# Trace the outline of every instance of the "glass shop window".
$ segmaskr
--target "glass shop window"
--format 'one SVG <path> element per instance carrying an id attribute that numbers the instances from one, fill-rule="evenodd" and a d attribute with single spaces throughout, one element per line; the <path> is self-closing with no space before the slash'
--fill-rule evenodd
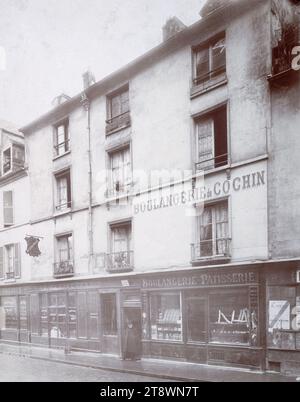
<path id="1" fill-rule="evenodd" d="M 102 312 L 103 328 L 103 334 L 106 335 L 117 335 L 117 314 L 116 299 L 116 295 L 114 294 L 105 294 L 101 296 L 101 308 Z"/>
<path id="2" fill-rule="evenodd" d="M 269 288 L 268 313 L 268 346 L 273 349 L 296 350 L 300 350 L 300 289 L 290 286 L 275 286 Z"/>
<path id="3" fill-rule="evenodd" d="M 20 296 L 19 303 L 19 307 L 20 325 L 20 329 L 25 331 L 28 330 L 28 312 L 27 301 L 27 297 L 25 296 Z"/>
<path id="4" fill-rule="evenodd" d="M 89 339 L 98 339 L 99 337 L 99 333 L 98 329 L 99 325 L 99 321 L 98 306 L 99 296 L 97 292 L 88 292 L 87 296 L 88 302 L 88 319 Z"/>
<path id="5" fill-rule="evenodd" d="M 75 339 L 77 338 L 77 316 L 76 297 L 76 293 L 71 291 L 68 295 L 68 321 L 69 333 L 69 337 Z"/>
<path id="6" fill-rule="evenodd" d="M 201 342 L 203 343 L 207 341 L 207 317 L 208 313 L 207 304 L 207 299 L 199 297 L 195 295 L 189 295 L 187 298 L 187 314 L 188 342 Z"/>
<path id="7" fill-rule="evenodd" d="M 1 303 L 2 311 L 4 311 L 4 318 L 2 321 L 2 326 L 5 326 L 1 329 L 5 329 L 10 330 L 10 329 L 17 330 L 18 328 L 18 316 L 17 301 L 17 297 L 2 297 L 1 299 Z"/>
<path id="8" fill-rule="evenodd" d="M 40 318 L 41 332 L 41 336 L 47 337 L 48 335 L 48 301 L 47 294 L 41 294 L 40 297 Z"/>
<path id="9" fill-rule="evenodd" d="M 212 294 L 209 299 L 210 305 L 209 327 L 210 335 L 210 342 L 217 344 L 226 344 L 249 345 L 250 343 L 251 320 L 256 321 L 256 319 L 251 313 L 249 309 L 249 299 L 247 290 L 234 293 Z"/>
<path id="10" fill-rule="evenodd" d="M 158 295 L 151 295 L 150 303 L 151 309 L 151 338 L 154 340 L 182 341 L 182 318 L 181 297 L 180 293 L 168 293 L 170 294 Z"/>

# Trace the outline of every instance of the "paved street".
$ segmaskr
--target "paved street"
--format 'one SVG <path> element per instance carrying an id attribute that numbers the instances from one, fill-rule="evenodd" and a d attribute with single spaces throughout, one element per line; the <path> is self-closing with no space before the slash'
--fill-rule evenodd
<path id="1" fill-rule="evenodd" d="M 33 359 L 29 358 L 4 355 L 0 354 L 0 382 L 159 382 L 159 379 L 155 378 L 112 372 L 107 372 L 102 370 L 96 369 L 72 366 L 70 365 Z"/>

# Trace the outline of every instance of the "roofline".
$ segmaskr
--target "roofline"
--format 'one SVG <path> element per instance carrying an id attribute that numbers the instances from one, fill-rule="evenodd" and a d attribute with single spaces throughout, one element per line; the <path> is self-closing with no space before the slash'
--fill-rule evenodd
<path id="1" fill-rule="evenodd" d="M 188 44 L 193 39 L 195 35 L 202 31 L 208 32 L 215 31 L 217 27 L 216 23 L 219 21 L 220 17 L 225 21 L 229 18 L 234 18 L 243 12 L 253 8 L 253 2 L 260 3 L 266 2 L 266 0 L 252 0 L 251 5 L 249 5 L 250 2 L 246 0 L 239 0 L 238 7 L 235 1 L 229 1 L 223 6 L 216 9 L 216 11 L 203 18 L 191 25 L 187 27 L 171 38 L 161 43 L 119 69 L 108 75 L 90 87 L 76 95 L 69 100 L 49 111 L 28 124 L 19 129 L 25 136 L 63 118 L 79 106 L 80 106 L 82 94 L 85 93 L 87 97 L 91 100 L 97 97 L 110 92 L 114 88 L 127 82 L 139 72 L 148 67 L 163 57 Z"/>

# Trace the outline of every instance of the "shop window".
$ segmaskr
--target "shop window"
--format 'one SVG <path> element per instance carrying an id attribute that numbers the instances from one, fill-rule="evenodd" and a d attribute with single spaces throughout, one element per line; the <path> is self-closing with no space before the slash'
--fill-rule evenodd
<path id="1" fill-rule="evenodd" d="M 105 294 L 101 296 L 102 323 L 103 321 L 103 334 L 106 335 L 117 335 L 117 314 L 116 295 L 114 294 Z"/>
<path id="2" fill-rule="evenodd" d="M 41 336 L 48 337 L 48 298 L 47 294 L 41 294 L 40 297 L 40 322 L 41 332 Z"/>
<path id="3" fill-rule="evenodd" d="M 154 340 L 182 341 L 182 320 L 181 297 L 180 293 L 169 293 L 171 294 L 157 295 L 151 295 L 150 301 L 151 313 L 151 338 Z"/>
<path id="4" fill-rule="evenodd" d="M 27 301 L 27 297 L 25 296 L 20 296 L 19 301 L 19 309 L 20 325 L 20 329 L 23 330 L 28 330 L 28 312 Z"/>
<path id="5" fill-rule="evenodd" d="M 89 339 L 98 339 L 99 337 L 98 324 L 99 319 L 98 308 L 98 302 L 99 296 L 97 292 L 90 292 L 87 294 L 88 298 L 88 333 Z"/>
<path id="6" fill-rule="evenodd" d="M 199 342 L 203 343 L 207 342 L 207 316 L 208 312 L 207 307 L 207 303 L 206 299 L 200 297 L 194 296 L 188 296 L 186 301 L 187 305 L 187 317 L 188 339 L 189 342 Z"/>
<path id="7" fill-rule="evenodd" d="M 275 286 L 269 288 L 268 313 L 268 346 L 273 349 L 296 350 L 294 349 L 300 350 L 300 290 L 295 287 L 283 286 L 279 287 Z"/>
<path id="8" fill-rule="evenodd" d="M 227 128 L 227 106 L 223 106 L 196 120 L 196 136 L 197 142 L 196 168 L 198 171 L 203 170 L 208 170 L 224 166 L 226 166 L 228 162 L 228 151 Z"/>
<path id="9" fill-rule="evenodd" d="M 55 175 L 56 180 L 57 192 L 56 210 L 59 211 L 64 211 L 70 208 L 71 208 L 72 204 L 71 189 L 71 178 L 70 171 L 69 169 L 59 174 Z"/>
<path id="10" fill-rule="evenodd" d="M 256 313 L 249 310 L 249 299 L 247 290 L 231 293 L 211 294 L 209 298 L 210 307 L 209 324 L 210 342 L 216 344 L 225 344 L 248 345 L 250 344 L 251 328 L 257 326 L 257 320 Z"/>
<path id="11" fill-rule="evenodd" d="M 78 325 L 78 338 L 86 339 L 88 337 L 88 333 L 87 326 L 88 325 L 87 318 L 87 299 L 86 292 L 78 292 L 77 296 L 78 298 L 78 302 L 77 306 L 78 306 L 77 312 L 78 316 L 77 315 Z"/>
<path id="12" fill-rule="evenodd" d="M 13 226 L 14 222 L 13 200 L 13 191 L 4 191 L 3 194 L 3 215 L 4 227 L 6 228 L 12 226 Z"/>
<path id="13" fill-rule="evenodd" d="M 4 318 L 3 322 L 4 326 L 3 331 L 4 329 L 11 330 L 17 330 L 18 328 L 18 314 L 17 301 L 17 297 L 2 297 L 1 300 L 1 306 L 4 311 Z"/>
<path id="14" fill-rule="evenodd" d="M 110 188 L 108 192 L 108 196 L 116 196 L 121 193 L 127 192 L 129 190 L 132 183 L 132 176 L 131 155 L 130 146 L 126 146 L 126 147 L 119 150 L 115 151 L 109 153 L 109 166 L 111 174 L 110 183 Z"/>
<path id="15" fill-rule="evenodd" d="M 194 85 L 197 86 L 214 79 L 221 75 L 226 74 L 226 46 L 225 35 L 222 35 L 217 38 L 215 38 L 210 42 L 204 45 L 201 45 L 193 49 L 194 68 L 193 81 Z"/>
<path id="16" fill-rule="evenodd" d="M 40 334 L 39 332 L 40 330 L 40 310 L 39 295 L 37 294 L 31 294 L 30 297 L 30 324 L 31 334 L 36 336 Z"/>
<path id="17" fill-rule="evenodd" d="M 54 144 L 55 156 L 59 156 L 63 155 L 69 151 L 70 150 L 70 146 L 69 125 L 69 121 L 67 120 L 59 124 L 54 127 Z"/>
<path id="18" fill-rule="evenodd" d="M 75 339 L 77 338 L 77 314 L 76 297 L 76 293 L 71 291 L 68 295 L 68 321 L 69 333 L 69 337 Z"/>
<path id="19" fill-rule="evenodd" d="M 49 295 L 49 315 L 50 337 L 53 338 L 67 338 L 66 317 L 66 295 L 63 293 L 53 294 L 55 293 Z"/>

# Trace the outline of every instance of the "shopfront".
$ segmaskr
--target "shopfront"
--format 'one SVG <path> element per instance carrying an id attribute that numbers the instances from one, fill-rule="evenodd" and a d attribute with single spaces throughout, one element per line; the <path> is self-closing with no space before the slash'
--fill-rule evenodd
<path id="1" fill-rule="evenodd" d="M 262 344 L 262 332 L 264 328 L 260 306 L 260 300 L 263 296 L 263 289 L 260 289 L 260 271 L 259 267 L 253 268 L 241 267 L 234 269 L 221 269 L 217 271 L 208 271 L 177 273 L 173 275 L 159 275 L 154 278 L 144 278 L 142 282 L 143 316 L 143 348 L 144 356 L 163 358 L 171 358 L 203 363 L 243 366 L 250 367 L 263 367 L 264 354 Z"/>
<path id="2" fill-rule="evenodd" d="M 140 289 L 134 280 L 124 281 L 117 278 L 110 278 L 101 280 L 71 282 L 65 281 L 53 284 L 39 284 L 32 286 L 6 287 L 1 289 L 0 300 L 0 337 L 2 341 L 27 343 L 53 348 L 68 348 L 93 351 L 121 356 L 123 352 L 123 345 L 125 321 L 134 316 L 141 327 L 141 302 Z"/>
<path id="3" fill-rule="evenodd" d="M 300 375 L 300 290 L 299 263 L 291 262 L 282 262 L 268 267 L 266 271 L 267 291 L 267 368 L 272 371 L 276 371 L 288 374 L 293 374 Z"/>

